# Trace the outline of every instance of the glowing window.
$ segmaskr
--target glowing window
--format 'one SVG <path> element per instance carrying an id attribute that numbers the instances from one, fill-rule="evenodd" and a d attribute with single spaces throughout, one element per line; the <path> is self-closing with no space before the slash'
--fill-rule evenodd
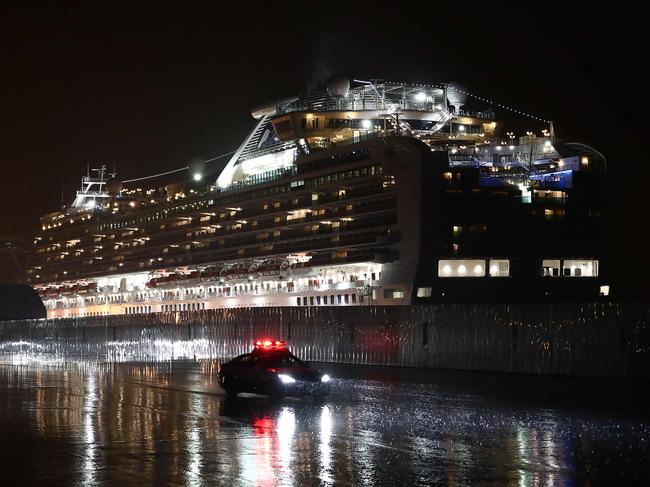
<path id="1" fill-rule="evenodd" d="M 405 294 L 403 290 L 401 289 L 384 289 L 383 293 L 385 299 L 399 299 L 404 298 Z"/>
<path id="2" fill-rule="evenodd" d="M 420 287 L 418 288 L 417 289 L 417 297 L 431 297 L 432 292 L 432 288 L 430 287 Z"/>
<path id="3" fill-rule="evenodd" d="M 544 277 L 560 277 L 560 259 L 544 259 L 542 262 L 542 269 Z"/>
<path id="4" fill-rule="evenodd" d="M 491 259 L 489 262 L 489 273 L 490 277 L 509 277 L 509 259 Z"/>
<path id="5" fill-rule="evenodd" d="M 438 277 L 484 277 L 486 274 L 485 260 L 481 259 L 444 259 L 438 261 Z"/>
<path id="6" fill-rule="evenodd" d="M 598 273 L 599 261 L 594 259 L 572 260 L 567 259 L 563 261 L 563 275 L 567 277 L 597 277 Z"/>

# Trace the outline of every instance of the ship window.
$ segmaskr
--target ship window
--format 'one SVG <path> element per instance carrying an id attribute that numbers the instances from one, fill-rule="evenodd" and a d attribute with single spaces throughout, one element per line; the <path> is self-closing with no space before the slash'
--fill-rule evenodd
<path id="1" fill-rule="evenodd" d="M 598 277 L 598 260 L 567 260 L 569 259 L 563 261 L 563 265 L 564 275 L 568 277 Z"/>
<path id="2" fill-rule="evenodd" d="M 490 277 L 509 277 L 509 259 L 491 259 L 489 263 L 489 273 Z"/>
<path id="3" fill-rule="evenodd" d="M 542 262 L 542 269 L 544 277 L 560 277 L 560 259 L 544 259 Z"/>
<path id="4" fill-rule="evenodd" d="M 451 277 L 483 277 L 486 275 L 485 262 L 483 259 L 444 259 L 438 261 L 438 277 L 444 278 Z"/>
<path id="5" fill-rule="evenodd" d="M 384 289 L 383 293 L 385 299 L 399 299 L 404 298 L 405 294 L 403 290 L 401 289 Z"/>
<path id="6" fill-rule="evenodd" d="M 432 292 L 432 288 L 430 287 L 420 287 L 418 288 L 417 289 L 417 297 L 431 297 Z"/>

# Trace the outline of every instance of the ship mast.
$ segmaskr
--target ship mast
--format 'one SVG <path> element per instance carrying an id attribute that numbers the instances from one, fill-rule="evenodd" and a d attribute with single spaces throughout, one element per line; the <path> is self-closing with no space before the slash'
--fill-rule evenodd
<path id="1" fill-rule="evenodd" d="M 77 191 L 75 199 L 72 206 L 76 208 L 84 208 L 91 209 L 95 208 L 98 199 L 105 199 L 111 197 L 106 189 L 106 182 L 105 178 L 106 170 L 106 165 L 101 165 L 100 167 L 89 170 L 86 176 L 82 177 L 81 184 L 81 189 Z M 97 177 L 92 177 L 91 172 L 97 172 Z"/>

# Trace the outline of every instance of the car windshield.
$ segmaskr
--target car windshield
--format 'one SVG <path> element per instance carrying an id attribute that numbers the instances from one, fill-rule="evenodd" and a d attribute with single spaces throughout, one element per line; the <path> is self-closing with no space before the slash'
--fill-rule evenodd
<path id="1" fill-rule="evenodd" d="M 268 356 L 263 359 L 265 367 L 274 368 L 305 368 L 308 366 L 293 355 L 289 353 L 285 354 L 279 355 L 274 355 Z"/>

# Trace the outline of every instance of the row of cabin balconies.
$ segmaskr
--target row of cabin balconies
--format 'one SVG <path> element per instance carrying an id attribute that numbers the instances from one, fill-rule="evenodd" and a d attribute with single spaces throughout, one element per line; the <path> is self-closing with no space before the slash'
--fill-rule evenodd
<path id="1" fill-rule="evenodd" d="M 230 261 L 253 257 L 269 257 L 313 250 L 324 250 L 367 245 L 389 245 L 398 239 L 398 233 L 387 231 L 386 226 L 395 222 L 395 216 L 385 215 L 386 220 L 369 221 L 361 220 L 357 223 L 360 229 L 326 234 L 319 234 L 316 238 L 312 235 L 270 242 L 260 242 L 256 239 L 249 239 L 230 243 L 230 247 L 218 248 L 197 248 L 186 250 L 179 247 L 172 252 L 167 252 L 162 258 L 158 253 L 154 259 L 149 249 L 148 256 L 137 255 L 131 256 L 120 254 L 120 267 L 117 262 L 106 262 L 98 269 L 96 265 L 92 268 L 71 267 L 72 262 L 62 263 L 41 278 L 39 282 L 48 282 L 58 280 L 66 280 L 97 276 L 118 272 L 125 273 L 180 265 L 203 264 L 210 262 Z M 63 270 L 68 270 L 64 275 Z"/>
<path id="2" fill-rule="evenodd" d="M 349 210 L 344 210 L 343 214 L 331 213 L 314 216 L 313 213 L 301 218 L 289 221 L 285 218 L 277 222 L 266 222 L 263 226 L 257 225 L 253 226 L 251 221 L 238 229 L 214 229 L 214 233 L 199 229 L 206 227 L 206 222 L 190 226 L 184 226 L 174 231 L 164 230 L 157 228 L 152 229 L 153 233 L 147 234 L 144 228 L 142 233 L 134 234 L 132 238 L 139 239 L 146 237 L 150 239 L 147 243 L 132 248 L 136 252 L 140 250 L 148 252 L 159 247 L 161 254 L 165 246 L 176 245 L 182 248 L 195 241 L 229 240 L 243 234 L 254 234 L 258 235 L 266 230 L 286 228 L 289 224 L 293 230 L 301 231 L 317 222 L 326 221 L 330 218 L 344 218 L 365 213 L 363 218 L 347 222 L 339 222 L 344 228 L 338 231 L 342 231 L 348 228 L 357 228 L 360 221 L 364 220 L 366 216 L 373 216 L 381 212 L 389 211 L 395 207 L 395 199 L 379 200 L 366 202 Z M 106 258 L 120 251 L 120 255 L 131 252 L 131 245 L 122 245 L 121 249 L 116 250 L 112 248 L 116 245 L 115 241 L 92 243 L 69 250 L 69 254 L 84 249 L 83 255 L 62 259 L 61 262 L 47 263 L 45 256 L 33 260 L 33 265 L 42 265 L 52 267 L 57 264 L 76 262 L 82 262 L 91 257 L 99 257 Z M 105 247 L 101 252 L 92 252 L 93 248 L 100 244 Z M 184 238 L 180 236 L 181 232 L 185 234 Z"/>
<path id="3" fill-rule="evenodd" d="M 238 229 L 216 229 L 212 232 L 200 229 L 208 227 L 211 223 L 197 221 L 190 225 L 185 225 L 172 230 L 167 229 L 161 230 L 159 225 L 148 230 L 144 229 L 131 237 L 134 241 L 145 237 L 150 238 L 148 242 L 133 248 L 136 252 L 140 250 L 145 253 L 150 253 L 152 249 L 159 247 L 161 252 L 164 247 L 170 245 L 178 245 L 184 247 L 194 241 L 207 241 L 231 238 L 236 235 L 265 232 L 265 230 L 280 229 L 289 226 L 300 229 L 318 222 L 338 218 L 355 217 L 362 214 L 371 215 L 395 208 L 396 202 L 394 198 L 378 200 L 371 200 L 359 202 L 350 209 L 346 208 L 337 209 L 326 208 L 326 213 L 322 215 L 307 214 L 304 218 L 287 221 L 287 214 L 282 213 L 279 221 L 269 219 L 261 225 L 249 222 Z M 46 255 L 38 256 L 33 260 L 32 265 L 38 265 L 50 267 L 59 264 L 74 262 L 81 262 L 92 257 L 98 257 L 107 258 L 116 253 L 132 249 L 123 244 L 124 250 L 114 250 L 117 238 L 104 242 L 89 242 L 82 246 L 66 249 L 71 254 L 84 250 L 82 255 L 64 259 L 59 262 L 47 262 Z M 100 251 L 92 252 L 99 245 L 106 247 Z M 347 226 L 356 227 L 352 222 L 342 222 Z M 60 253 L 62 248 L 52 252 Z M 181 234 L 185 234 L 182 240 Z"/>
<path id="4" fill-rule="evenodd" d="M 244 208 L 233 215 L 227 209 L 219 210 L 213 207 L 202 210 L 213 210 L 215 216 L 208 220 L 202 221 L 196 216 L 206 212 L 195 210 L 190 210 L 180 214 L 169 215 L 150 221 L 145 221 L 144 217 L 128 226 L 118 228 L 97 230 L 85 235 L 73 235 L 61 236 L 60 247 L 50 252 L 58 252 L 65 249 L 65 242 L 70 240 L 83 238 L 93 238 L 97 232 L 115 232 L 116 236 L 120 230 L 137 227 L 148 234 L 160 229 L 161 224 L 169 225 L 175 223 L 181 218 L 189 217 L 193 219 L 193 225 L 179 227 L 175 230 L 166 228 L 167 232 L 181 232 L 193 227 L 207 226 L 216 224 L 225 225 L 242 220 L 258 218 L 265 216 L 271 217 L 282 216 L 286 218 L 287 212 L 302 209 L 310 209 L 315 210 L 324 208 L 328 209 L 335 208 L 337 203 L 353 204 L 387 192 L 387 188 L 380 185 L 373 185 L 353 190 L 346 190 L 345 194 L 335 196 L 321 197 L 316 201 L 313 200 L 311 190 L 301 197 L 281 202 L 278 206 L 274 206 L 277 201 L 264 204 L 256 203 L 254 207 Z M 43 248 L 57 244 L 55 242 L 42 240 L 34 248 L 36 252 Z M 73 246 L 72 251 L 88 247 L 92 247 L 100 242 L 90 242 L 83 246 Z M 363 210 L 354 208 L 350 210 L 345 210 L 346 216 Z M 224 215 L 224 219 L 216 215 L 217 212 Z M 277 194 L 272 200 L 277 200 Z M 263 206 L 268 206 L 267 210 Z"/>
<path id="5" fill-rule="evenodd" d="M 214 211 L 216 207 L 226 208 L 236 206 L 243 206 L 242 211 L 230 220 L 248 218 L 252 216 L 245 212 L 246 208 L 259 213 L 259 203 L 274 202 L 280 197 L 288 197 L 292 200 L 283 201 L 280 209 L 285 211 L 311 204 L 311 196 L 313 192 L 322 193 L 322 202 L 326 203 L 336 201 L 349 200 L 373 193 L 378 193 L 387 190 L 380 184 L 368 184 L 374 181 L 382 181 L 381 173 L 371 175 L 366 175 L 315 186 L 306 184 L 310 179 L 304 179 L 305 184 L 301 186 L 290 187 L 291 180 L 286 180 L 283 185 L 283 191 L 265 196 L 254 197 L 265 186 L 267 190 L 274 185 L 250 186 L 238 194 L 225 196 L 219 202 L 218 195 L 210 193 L 192 195 L 178 202 L 169 203 L 166 207 L 154 208 L 147 212 L 137 211 L 142 216 L 136 217 L 132 215 L 127 218 L 107 218 L 121 224 L 113 228 L 106 228 L 107 221 L 95 223 L 91 228 L 93 233 L 101 233 L 122 228 L 145 225 L 149 222 L 182 217 L 195 214 L 201 212 Z M 70 239 L 69 237 L 78 237 L 78 233 L 72 233 L 64 226 L 57 230 L 53 230 L 60 240 Z M 353 183 L 356 187 L 348 189 L 349 195 L 334 195 L 335 189 L 344 186 L 348 187 Z M 146 220 L 144 216 L 161 213 L 166 213 L 164 217 Z M 303 199 L 293 204 L 293 199 L 303 193 Z M 204 203 L 209 200 L 215 200 L 210 206 Z M 346 168 L 353 171 L 364 167 Z M 198 207 L 188 209 L 186 208 L 198 205 Z M 330 192 L 323 192 L 329 188 Z"/>

